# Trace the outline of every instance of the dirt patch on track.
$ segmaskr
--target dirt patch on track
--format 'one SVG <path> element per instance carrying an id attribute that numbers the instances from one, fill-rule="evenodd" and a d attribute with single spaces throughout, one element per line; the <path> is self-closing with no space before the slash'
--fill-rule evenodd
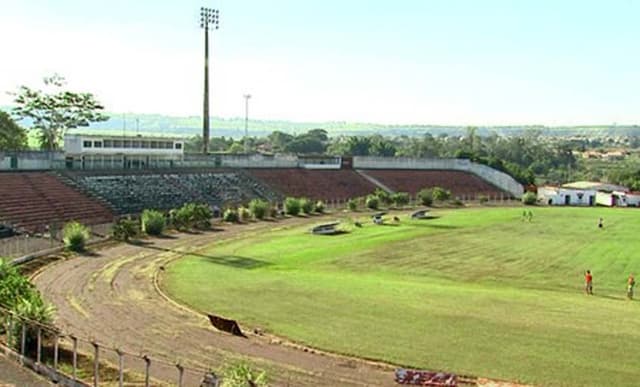
<path id="1" fill-rule="evenodd" d="M 259 232 L 266 228 L 294 226 L 311 221 L 307 219 L 289 219 L 278 224 L 263 222 L 240 226 L 229 226 L 222 232 L 209 232 L 201 234 L 179 234 L 171 238 L 150 240 L 140 246 L 125 244 L 105 247 L 96 257 L 77 257 L 55 263 L 36 274 L 34 283 L 57 309 L 56 324 L 64 330 L 81 337 L 91 338 L 110 346 L 116 346 L 133 353 L 148 353 L 152 356 L 170 362 L 180 361 L 184 365 L 203 369 L 218 368 L 225 360 L 244 358 L 268 370 L 274 385 L 291 386 L 393 386 L 393 368 L 389 366 L 346 357 L 323 354 L 300 347 L 280 344 L 272 338 L 254 335 L 241 338 L 215 331 L 204 316 L 190 311 L 164 298 L 155 288 L 155 274 L 162 265 L 187 253 L 196 251 L 216 240 L 234 238 L 248 232 Z M 175 381 L 175 373 L 167 370 L 166 375 L 152 374 L 156 378 L 163 378 L 171 382 Z M 197 385 L 200 380 L 193 376 L 185 385 Z"/>

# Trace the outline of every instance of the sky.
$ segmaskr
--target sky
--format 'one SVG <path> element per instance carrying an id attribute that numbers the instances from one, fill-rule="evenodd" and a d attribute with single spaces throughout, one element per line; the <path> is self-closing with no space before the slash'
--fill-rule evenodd
<path id="1" fill-rule="evenodd" d="M 9 92 L 23 84 L 39 88 L 42 78 L 57 72 L 67 78 L 69 90 L 93 92 L 110 112 L 148 113 L 181 116 L 202 116 L 204 33 L 199 24 L 199 10 L 202 5 L 220 10 L 220 29 L 210 32 L 211 115 L 226 118 L 245 116 L 244 94 L 250 93 L 249 114 L 251 119 L 305 121 L 339 121 L 399 124 L 482 125 L 524 125 L 640 124 L 640 0 L 407 0 L 387 1 L 365 0 L 212 0 L 208 1 L 174 0 L 0 0 L 0 106 L 12 104 Z"/>

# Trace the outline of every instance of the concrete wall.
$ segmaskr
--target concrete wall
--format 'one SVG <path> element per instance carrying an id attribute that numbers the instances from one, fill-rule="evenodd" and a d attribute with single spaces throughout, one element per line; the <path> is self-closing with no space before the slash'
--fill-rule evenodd
<path id="1" fill-rule="evenodd" d="M 12 152 L 4 152 L 0 151 L 0 171 L 25 170 L 45 170 L 52 169 L 56 165 L 64 165 L 64 154 L 61 152 L 42 152 L 34 151 Z M 17 164 L 15 167 L 11 164 Z"/>
<path id="2" fill-rule="evenodd" d="M 457 170 L 472 173 L 518 198 L 522 196 L 523 192 L 523 186 L 507 174 L 484 165 L 475 163 L 465 159 L 426 159 L 395 157 L 394 158 L 384 157 L 356 156 L 353 161 L 354 168 L 359 169 L 409 169 L 440 170 Z"/>

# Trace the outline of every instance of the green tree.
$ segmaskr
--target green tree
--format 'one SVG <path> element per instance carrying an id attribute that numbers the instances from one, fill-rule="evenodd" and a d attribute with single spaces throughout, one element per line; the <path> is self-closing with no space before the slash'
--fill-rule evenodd
<path id="1" fill-rule="evenodd" d="M 527 192 L 525 193 L 524 193 L 521 199 L 524 205 L 535 205 L 537 201 L 537 198 L 535 193 L 531 192 Z"/>
<path id="2" fill-rule="evenodd" d="M 88 126 L 93 122 L 105 121 L 109 118 L 102 114 L 103 107 L 91 93 L 80 93 L 63 90 L 66 83 L 64 78 L 56 74 L 44 79 L 44 84 L 51 90 L 45 91 L 33 89 L 22 85 L 15 94 L 14 102 L 18 105 L 12 110 L 17 117 L 31 119 L 33 128 L 38 132 L 38 138 L 41 148 L 47 150 L 54 150 L 58 149 L 60 141 L 68 130 L 79 127 Z"/>
<path id="3" fill-rule="evenodd" d="M 27 148 L 27 136 L 25 130 L 18 125 L 11 117 L 8 113 L 0 110 L 0 150 L 19 150 Z"/>

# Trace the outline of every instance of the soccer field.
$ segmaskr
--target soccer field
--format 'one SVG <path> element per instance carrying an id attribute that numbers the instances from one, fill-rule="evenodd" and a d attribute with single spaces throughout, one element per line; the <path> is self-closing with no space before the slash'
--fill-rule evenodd
<path id="1" fill-rule="evenodd" d="M 640 302 L 625 300 L 625 286 L 628 273 L 640 274 L 640 211 L 633 209 L 584 208 L 533 208 L 533 222 L 522 221 L 522 208 L 487 208 L 456 210 L 435 210 L 438 219 L 412 221 L 402 212 L 400 225 L 375 226 L 361 213 L 363 228 L 352 228 L 350 233 L 333 236 L 313 236 L 307 231 L 318 219 L 312 218 L 307 226 L 292 226 L 283 221 L 275 223 L 269 232 L 243 233 L 237 238 L 212 244 L 197 255 L 190 255 L 169 265 L 162 277 L 162 287 L 175 299 L 200 311 L 219 314 L 317 348 L 401 365 L 546 385 L 596 386 L 640 384 L 640 365 L 636 350 L 640 345 Z M 589 268 L 594 276 L 594 297 L 583 293 L 583 272 Z M 597 229 L 598 217 L 604 217 L 605 229 Z"/>

